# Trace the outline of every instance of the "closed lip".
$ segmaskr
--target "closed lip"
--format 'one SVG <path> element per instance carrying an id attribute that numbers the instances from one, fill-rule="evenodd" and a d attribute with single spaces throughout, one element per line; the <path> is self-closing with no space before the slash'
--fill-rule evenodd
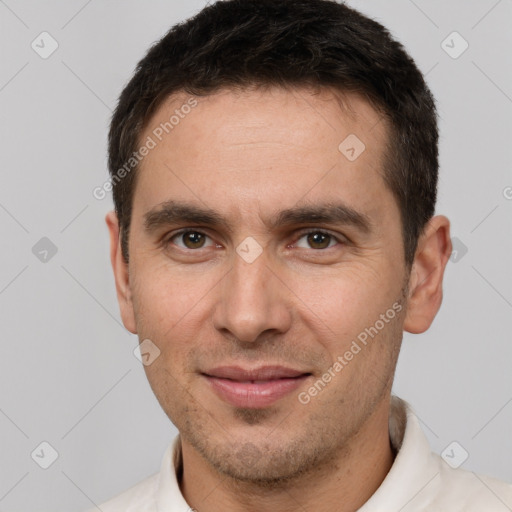
<path id="1" fill-rule="evenodd" d="M 242 382 L 260 381 L 264 381 L 295 378 L 310 375 L 310 372 L 299 370 L 278 365 L 267 365 L 254 368 L 248 369 L 237 366 L 225 366 L 217 367 L 202 373 L 206 376 Z"/>
<path id="2" fill-rule="evenodd" d="M 217 367 L 202 373 L 216 395 L 226 402 L 233 406 L 241 408 L 263 408 L 268 407 L 298 389 L 312 373 L 279 365 L 267 365 L 254 368 L 243 368 L 239 366 L 227 366 Z"/>

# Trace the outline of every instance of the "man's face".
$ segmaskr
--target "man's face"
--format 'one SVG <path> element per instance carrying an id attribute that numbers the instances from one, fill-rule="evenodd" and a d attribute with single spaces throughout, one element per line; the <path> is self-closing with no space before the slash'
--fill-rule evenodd
<path id="1" fill-rule="evenodd" d="M 181 433 L 183 441 L 221 472 L 246 480 L 284 479 L 298 474 L 309 466 L 327 461 L 346 449 L 356 433 L 387 417 L 388 398 L 402 334 L 406 272 L 398 206 L 382 177 L 387 128 L 369 104 L 355 95 L 347 95 L 344 109 L 327 89 L 316 95 L 304 88 L 293 91 L 276 89 L 240 92 L 225 91 L 199 100 L 159 142 L 153 132 L 189 100 L 186 96 L 172 98 L 156 112 L 140 141 L 150 136 L 158 143 L 142 161 L 135 192 L 129 242 L 129 286 L 132 299 L 122 306 L 125 325 L 142 339 L 150 339 L 162 353 L 145 371 L 160 404 Z M 204 216 L 183 218 L 184 208 L 172 210 L 174 214 L 158 215 L 170 203 L 215 214 L 213 219 Z M 313 210 L 333 216 L 325 219 L 313 216 Z"/>

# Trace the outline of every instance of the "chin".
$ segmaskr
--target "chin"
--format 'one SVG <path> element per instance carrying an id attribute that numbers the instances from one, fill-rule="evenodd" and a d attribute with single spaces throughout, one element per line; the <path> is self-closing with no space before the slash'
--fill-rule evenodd
<path id="1" fill-rule="evenodd" d="M 307 475 L 324 467 L 329 467 L 334 451 L 314 446 L 303 441 L 289 440 L 288 444 L 283 444 L 283 440 L 276 437 L 274 445 L 267 440 L 242 442 L 222 442 L 215 446 L 208 442 L 201 441 L 201 445 L 196 447 L 208 463 L 220 473 L 230 478 L 233 484 L 247 484 L 268 489 L 282 487 L 288 482 L 292 483 Z"/>

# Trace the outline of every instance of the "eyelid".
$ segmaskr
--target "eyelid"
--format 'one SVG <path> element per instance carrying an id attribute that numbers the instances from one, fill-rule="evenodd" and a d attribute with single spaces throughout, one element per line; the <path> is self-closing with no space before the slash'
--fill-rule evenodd
<path id="1" fill-rule="evenodd" d="M 218 245 L 213 239 L 205 230 L 204 228 L 192 228 L 183 228 L 177 231 L 171 233 L 166 236 L 164 236 L 162 242 L 164 246 L 170 244 L 173 239 L 182 235 L 189 232 L 198 233 L 210 239 L 214 244 L 214 245 Z M 196 251 L 199 249 L 193 250 L 195 249 L 183 249 L 182 247 L 176 246 L 180 249 L 190 251 Z M 199 248 L 202 249 L 203 247 Z"/>
<path id="2" fill-rule="evenodd" d="M 294 239 L 292 245 L 305 236 L 312 233 L 321 233 L 326 234 L 333 238 L 339 244 L 346 244 L 350 242 L 346 237 L 340 234 L 337 234 L 327 229 L 319 227 L 313 227 L 311 228 L 305 228 L 300 230 L 294 235 Z M 170 243 L 172 239 L 189 232 L 194 232 L 205 236 L 211 240 L 216 246 L 220 245 L 214 241 L 213 237 L 208 234 L 206 228 L 194 228 L 189 227 L 187 228 L 183 228 L 170 234 L 163 239 L 163 244 L 166 245 Z M 335 247 L 329 247 L 325 249 L 310 249 L 316 252 L 321 252 Z M 197 249 L 184 249 L 178 246 L 181 249 L 187 251 L 196 252 L 205 247 Z"/>
<path id="3" fill-rule="evenodd" d="M 305 236 L 312 233 L 320 233 L 327 234 L 335 240 L 340 244 L 346 244 L 350 241 L 347 238 L 340 234 L 337 234 L 327 229 L 319 227 L 317 228 L 308 228 L 301 230 L 295 235 L 294 240 L 294 244 L 300 239 Z M 317 252 L 326 251 L 327 249 L 317 250 L 319 249 L 311 249 Z M 328 249 L 331 249 L 335 247 L 330 247 Z"/>

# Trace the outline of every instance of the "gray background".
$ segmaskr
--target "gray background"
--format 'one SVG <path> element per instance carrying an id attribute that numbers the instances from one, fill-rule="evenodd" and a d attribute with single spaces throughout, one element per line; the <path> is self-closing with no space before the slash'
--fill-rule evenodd
<path id="1" fill-rule="evenodd" d="M 84 0 L 22 1 L 0 0 L 0 65 L 1 151 L 0 223 L 3 249 L 0 253 L 0 305 L 2 328 L 0 373 L 0 510 L 41 512 L 78 511 L 109 498 L 159 469 L 161 457 L 175 430 L 157 404 L 133 351 L 139 340 L 124 329 L 120 319 L 109 258 L 108 236 L 103 217 L 112 206 L 110 197 L 99 202 L 91 192 L 106 181 L 106 135 L 111 112 L 122 87 L 146 49 L 175 23 L 195 13 L 205 2 Z M 423 335 L 405 335 L 394 391 L 413 405 L 434 450 L 440 453 L 455 440 L 457 457 L 469 452 L 464 468 L 512 481 L 512 346 L 510 342 L 512 303 L 512 175 L 511 171 L 512 73 L 510 64 L 512 1 L 364 0 L 349 3 L 383 23 L 402 41 L 425 73 L 439 105 L 441 137 L 441 174 L 438 212 L 450 217 L 458 253 L 448 265 L 443 306 L 431 329 Z M 457 59 L 447 54 L 441 43 L 456 30 L 470 45 Z M 31 46 L 32 40 L 47 52 L 52 41 L 37 36 L 47 30 L 60 46 L 45 60 Z M 46 470 L 37 465 L 50 461 L 51 449 L 38 446 L 45 440 L 58 452 L 58 459 Z M 462 47 L 462 40 L 453 37 L 446 42 L 456 54 Z M 46 236 L 58 250 L 53 256 L 50 248 Z"/>

